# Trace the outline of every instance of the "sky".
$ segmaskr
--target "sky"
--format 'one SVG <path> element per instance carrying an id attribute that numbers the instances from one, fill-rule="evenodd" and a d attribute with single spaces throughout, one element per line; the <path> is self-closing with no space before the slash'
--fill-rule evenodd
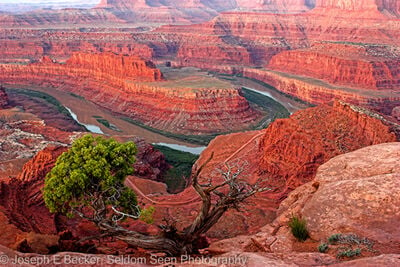
<path id="1" fill-rule="evenodd" d="M 74 3 L 82 3 L 82 0 L 0 0 L 0 4 L 3 3 L 11 4 L 16 3 L 14 4 L 23 3 L 31 3 L 35 4 L 43 2 L 49 2 L 58 3 L 62 2 L 65 3 L 69 2 Z M 85 4 L 97 3 L 101 1 L 99 0 L 84 0 Z"/>

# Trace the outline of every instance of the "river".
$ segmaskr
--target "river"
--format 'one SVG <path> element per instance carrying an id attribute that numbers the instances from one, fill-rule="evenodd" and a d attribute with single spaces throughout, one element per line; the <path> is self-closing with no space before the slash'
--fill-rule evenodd
<path id="1" fill-rule="evenodd" d="M 68 111 L 73 119 L 78 123 L 86 127 L 90 132 L 100 134 L 104 134 L 104 132 L 98 126 L 90 124 L 86 124 L 79 121 L 77 116 L 70 108 L 66 107 L 65 107 Z"/>
<path id="2" fill-rule="evenodd" d="M 174 144 L 160 143 L 156 143 L 153 145 L 158 145 L 168 147 L 172 149 L 184 152 L 188 152 L 196 155 L 200 155 L 206 148 L 207 147 L 190 147 L 183 145 Z"/>

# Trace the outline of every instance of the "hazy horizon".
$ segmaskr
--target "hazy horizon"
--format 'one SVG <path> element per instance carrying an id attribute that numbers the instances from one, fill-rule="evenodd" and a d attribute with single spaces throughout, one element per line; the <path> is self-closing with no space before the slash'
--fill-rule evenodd
<path id="1" fill-rule="evenodd" d="M 94 3 L 98 3 L 101 1 L 99 0 L 86 0 L 85 3 L 82 3 L 82 0 L 0 0 L 0 4 L 24 4 L 37 4 L 44 3 L 42 4 L 54 3 L 69 3 L 67 2 L 73 3 L 90 4 Z"/>

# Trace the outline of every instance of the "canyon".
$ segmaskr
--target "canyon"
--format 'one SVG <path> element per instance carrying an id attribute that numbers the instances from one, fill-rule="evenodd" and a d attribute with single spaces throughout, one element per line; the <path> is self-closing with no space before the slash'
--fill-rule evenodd
<path id="1" fill-rule="evenodd" d="M 392 266 L 399 264 L 400 239 L 397 224 L 399 220 L 400 62 L 400 2 L 391 0 L 277 0 L 261 1 L 239 0 L 103 0 L 89 8 L 41 9 L 22 13 L 0 12 L 0 158 L 0 254 L 34 256 L 52 254 L 64 257 L 76 255 L 104 258 L 108 255 L 150 256 L 152 251 L 142 250 L 111 238 L 96 240 L 80 240 L 101 233 L 93 224 L 78 218 L 70 219 L 59 214 L 50 214 L 43 201 L 42 191 L 46 174 L 53 168 L 58 157 L 88 131 L 79 122 L 99 125 L 104 135 L 122 142 L 134 141 L 138 148 L 135 173 L 126 179 L 125 185 L 134 190 L 142 208 L 155 207 L 154 224 L 131 220 L 122 222 L 123 227 L 151 235 L 159 233 L 158 225 L 171 221 L 181 231 L 196 218 L 201 202 L 188 177 L 179 177 L 187 187 L 172 195 L 167 181 L 172 169 L 169 158 L 150 144 L 166 143 L 186 145 L 202 144 L 207 146 L 193 166 L 192 175 L 206 162 L 199 178 L 201 183 L 215 185 L 224 181 L 221 172 L 231 168 L 244 168 L 243 182 L 253 184 L 259 182 L 269 190 L 253 196 L 236 209 L 231 209 L 205 234 L 203 254 L 217 259 L 225 257 L 246 257 L 249 265 L 282 266 L 363 266 L 367 265 Z M 340 247 L 327 241 L 335 233 L 361 243 L 361 256 L 339 258 Z M 294 215 L 305 220 L 310 238 L 303 242 L 295 240 L 288 223 Z M 279 112 L 263 109 L 263 105 L 278 106 L 286 116 L 278 116 Z M 319 245 L 329 243 L 327 253 L 318 253 Z M 270 98 L 248 94 L 257 90 Z M 70 116 L 72 110 L 79 115 L 79 121 Z M 178 266 L 192 266 L 181 262 Z"/>
<path id="2" fill-rule="evenodd" d="M 85 12 L 107 12 L 116 18 L 105 17 L 93 27 L 94 22 L 88 21 L 77 30 L 58 22 L 54 22 L 60 29 L 51 31 L 26 25 L 16 28 L 12 26 L 6 27 L 0 31 L 0 61 L 6 63 L 13 62 L 26 63 L 48 55 L 62 61 L 68 59 L 74 52 L 83 51 L 92 53 L 109 52 L 132 55 L 138 55 L 147 60 L 151 60 L 159 64 L 170 64 L 176 67 L 188 66 L 235 75 L 241 75 L 260 80 L 273 86 L 278 90 L 314 104 L 326 103 L 336 98 L 359 105 L 365 105 L 389 115 L 400 102 L 398 61 L 399 23 L 399 4 L 395 1 L 384 0 L 352 1 L 277 1 L 258 2 L 242 1 L 232 1 L 223 4 L 219 1 L 194 1 L 190 2 L 166 1 L 104 1 L 96 7 Z M 184 22 L 171 22 L 162 12 L 175 12 L 180 9 L 186 10 Z M 139 21 L 132 13 L 142 11 L 149 20 L 146 25 L 133 24 L 124 20 L 123 15 Z M 168 24 L 190 24 L 188 25 L 166 25 L 159 27 L 150 23 L 153 15 Z M 197 18 L 199 8 L 210 14 L 202 21 Z M 38 22 L 43 28 L 44 22 Z M 111 25 L 106 23 L 118 21 Z M 382 108 L 386 104 L 391 107 Z M 179 16 L 173 15 L 179 21 Z M 336 71 L 330 72 L 333 67 Z"/>
<path id="3" fill-rule="evenodd" d="M 246 169 L 246 181 L 252 183 L 260 179 L 273 190 L 257 195 L 244 204 L 242 212 L 230 210 L 211 230 L 207 235 L 211 244 L 209 250 L 213 253 L 224 253 L 233 248 L 229 238 L 245 240 L 247 242 L 235 241 L 235 245 L 246 244 L 246 252 L 257 252 L 249 242 L 264 242 L 268 235 L 273 235 L 270 239 L 290 238 L 286 228 L 281 228 L 276 235 L 269 232 L 280 222 L 284 225 L 281 213 L 289 214 L 294 209 L 284 210 L 299 192 L 304 195 L 311 190 L 303 187 L 315 189 L 315 178 L 320 185 L 328 172 L 334 175 L 344 167 L 335 167 L 338 161 L 329 160 L 343 154 L 343 162 L 350 164 L 358 160 L 360 165 L 369 154 L 382 155 L 380 162 L 374 159 L 374 164 L 378 164 L 380 173 L 386 173 L 386 169 L 397 169 L 392 165 L 398 163 L 395 146 L 393 142 L 400 140 L 400 125 L 391 123 L 376 113 L 341 102 L 336 102 L 330 105 L 323 105 L 297 112 L 288 119 L 281 119 L 274 122 L 265 130 L 231 134 L 217 137 L 201 155 L 194 167 L 194 172 L 213 154 L 211 161 L 205 167 L 201 176 L 203 183 L 210 180 L 214 183 L 222 182 L 221 177 L 215 170 L 223 169 L 226 164 L 242 164 Z M 63 217 L 50 215 L 44 205 L 41 196 L 41 191 L 46 173 L 53 167 L 58 155 L 67 150 L 70 143 L 83 134 L 79 132 L 65 132 L 49 126 L 31 114 L 12 109 L 1 109 L 3 143 L 0 193 L 1 197 L 0 208 L 4 233 L 7 238 L 2 239 L 2 245 L 25 252 L 46 254 L 52 251 L 70 250 L 83 252 L 110 253 L 117 250 L 121 253 L 137 253 L 137 251 L 117 242 L 108 242 L 98 245 L 90 242 L 74 243 L 79 238 L 93 234 L 97 231 L 89 223 L 75 219 L 70 221 Z M 154 206 L 158 212 L 153 215 L 156 224 L 172 215 L 177 219 L 177 227 L 183 227 L 193 219 L 200 204 L 195 192 L 191 187 L 176 195 L 169 194 L 159 177 L 168 167 L 162 155 L 139 139 L 124 137 L 121 141 L 133 140 L 139 148 L 138 160 L 135 176 L 129 177 L 126 183 L 136 191 L 143 206 Z M 296 253 L 296 249 L 282 245 L 283 241 L 274 243 L 272 252 Z M 135 227 L 149 234 L 157 231 L 154 226 L 133 222 L 129 227 Z M 372 145 L 390 142 L 380 146 L 386 154 L 377 151 Z M 368 147 L 353 156 L 350 152 L 364 147 Z M 18 151 L 6 149 L 6 147 L 19 147 Z M 357 177 L 375 168 L 365 163 L 371 167 Z M 381 237 L 376 236 L 374 240 L 382 241 Z M 251 237 L 239 236 L 250 234 L 256 235 Z M 329 194 L 322 193 L 318 195 L 328 197 Z M 352 166 L 358 172 L 361 167 Z M 324 120 L 323 124 L 316 123 Z M 316 240 L 323 238 L 318 236 Z"/>
<path id="4" fill-rule="evenodd" d="M 176 81 L 168 81 L 164 80 L 161 73 L 152 62 L 142 60 L 134 56 L 122 56 L 111 53 L 95 54 L 76 53 L 63 64 L 55 62 L 49 57 L 44 57 L 39 62 L 26 65 L 6 64 L 0 65 L 0 79 L 3 83 L 29 85 L 38 85 L 44 87 L 52 87 L 81 96 L 110 110 L 139 121 L 154 128 L 182 134 L 212 134 L 218 132 L 235 131 L 250 127 L 258 121 L 261 117 L 258 111 L 252 109 L 246 99 L 240 95 L 240 91 L 221 81 L 211 78 L 203 77 L 198 81 L 194 78 L 189 77 Z"/>

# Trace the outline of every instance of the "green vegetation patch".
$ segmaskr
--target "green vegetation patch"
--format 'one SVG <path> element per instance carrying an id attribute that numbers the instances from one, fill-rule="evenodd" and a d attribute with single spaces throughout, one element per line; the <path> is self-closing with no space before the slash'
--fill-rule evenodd
<path id="1" fill-rule="evenodd" d="M 100 116 L 93 116 L 97 121 L 98 122 L 105 126 L 106 127 L 114 131 L 121 132 L 122 132 L 117 126 L 111 123 L 107 120 L 103 118 Z"/>
<path id="2" fill-rule="evenodd" d="M 296 97 L 285 93 L 281 91 L 280 91 L 274 87 L 269 84 L 266 83 L 256 79 L 245 77 L 242 76 L 242 78 L 244 78 L 250 80 L 259 84 L 282 95 L 299 103 L 304 105 L 308 107 L 312 107 L 316 105 L 311 104 Z"/>
<path id="3" fill-rule="evenodd" d="M 153 145 L 154 147 L 165 155 L 167 163 L 173 167 L 167 173 L 165 177 L 165 182 L 168 187 L 168 192 L 172 193 L 176 193 L 180 192 L 185 189 L 187 179 L 191 176 L 192 167 L 199 157 L 199 156 L 188 152 L 184 152 L 169 148 L 169 147 L 158 145 Z"/>
<path id="4" fill-rule="evenodd" d="M 269 124 L 276 119 L 281 118 L 287 118 L 290 116 L 290 112 L 281 104 L 273 99 L 269 97 L 254 91 L 247 89 L 244 86 L 242 89 L 243 95 L 247 101 L 256 105 L 268 114 L 253 128 L 256 129 L 261 129 L 265 128 Z"/>
<path id="5" fill-rule="evenodd" d="M 125 117 L 121 117 L 121 119 L 125 121 L 135 125 L 152 132 L 177 140 L 187 142 L 192 144 L 205 145 L 206 145 L 213 139 L 217 136 L 223 134 L 229 134 L 227 133 L 221 133 L 209 135 L 186 135 L 173 133 L 153 128 L 138 121 L 131 118 Z"/>
<path id="6" fill-rule="evenodd" d="M 324 253 L 331 249 L 336 250 L 336 257 L 340 259 L 345 258 L 351 258 L 356 257 L 361 255 L 363 251 L 369 251 L 374 252 L 373 247 L 375 243 L 367 238 L 362 238 L 354 234 L 343 234 L 337 233 L 339 234 L 334 234 L 327 238 L 327 242 L 321 244 L 318 248 L 318 252 Z"/>
<path id="7" fill-rule="evenodd" d="M 76 98 L 83 100 L 85 100 L 85 98 L 81 96 L 74 93 L 69 93 L 70 95 Z"/>
<path id="8" fill-rule="evenodd" d="M 308 232 L 305 219 L 302 219 L 298 217 L 294 216 L 290 219 L 289 224 L 288 224 L 294 237 L 298 240 L 302 242 L 306 240 L 309 236 L 309 232 Z"/>
<path id="9" fill-rule="evenodd" d="M 73 119 L 69 111 L 55 98 L 45 93 L 37 91 L 32 90 L 20 89 L 6 89 L 7 92 L 19 94 L 28 96 L 31 98 L 37 98 L 45 101 L 53 106 L 57 109 L 57 111 Z"/>

